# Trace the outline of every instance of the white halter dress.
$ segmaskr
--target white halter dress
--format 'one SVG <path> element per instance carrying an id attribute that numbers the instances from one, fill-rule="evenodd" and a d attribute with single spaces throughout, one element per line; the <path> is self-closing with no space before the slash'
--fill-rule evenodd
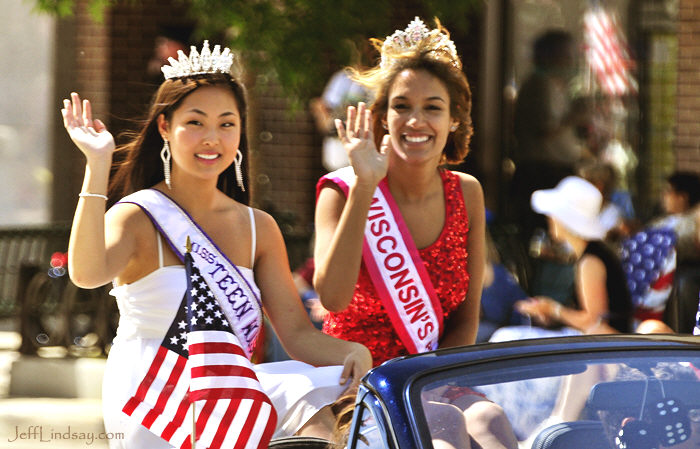
<path id="1" fill-rule="evenodd" d="M 109 353 L 103 380 L 102 398 L 105 429 L 111 436 L 110 449 L 156 449 L 173 447 L 121 411 L 123 407 L 136 390 L 145 373 L 137 371 L 138 361 L 153 359 L 174 317 L 187 287 L 184 265 L 164 266 L 161 237 L 158 233 L 159 269 L 132 283 L 114 287 L 109 294 L 116 297 L 120 315 L 116 337 Z M 278 422 L 274 437 L 293 435 L 312 416 L 324 406 L 336 400 L 346 387 L 338 384 L 342 366 L 316 367 L 297 361 L 285 361 L 259 364 L 254 366 L 258 379 L 277 410 Z M 251 286 L 260 294 L 251 268 L 238 267 Z M 249 208 L 253 243 L 251 255 L 255 254 L 255 227 L 253 211 Z"/>

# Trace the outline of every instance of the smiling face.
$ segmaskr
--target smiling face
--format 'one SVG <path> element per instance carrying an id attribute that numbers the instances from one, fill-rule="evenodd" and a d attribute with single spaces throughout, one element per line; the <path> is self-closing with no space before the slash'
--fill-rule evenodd
<path id="1" fill-rule="evenodd" d="M 158 119 L 158 126 L 163 138 L 169 141 L 172 155 L 172 182 L 174 186 L 191 177 L 216 181 L 219 175 L 233 162 L 240 143 L 241 131 L 241 118 L 236 100 L 232 92 L 224 87 L 206 86 L 197 89 L 186 97 L 172 115 L 168 122 L 162 114 Z"/>
<path id="2" fill-rule="evenodd" d="M 397 157 L 401 160 L 409 163 L 432 161 L 437 165 L 441 162 L 443 152 L 451 127 L 458 123 L 452 119 L 450 112 L 450 98 L 447 89 L 441 80 L 424 70 L 406 69 L 397 75 L 389 91 L 386 123 L 392 139 L 393 151 L 392 157 Z"/>

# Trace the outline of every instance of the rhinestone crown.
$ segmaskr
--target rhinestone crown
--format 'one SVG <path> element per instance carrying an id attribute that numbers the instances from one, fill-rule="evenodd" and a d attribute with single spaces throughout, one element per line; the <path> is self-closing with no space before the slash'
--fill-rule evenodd
<path id="1" fill-rule="evenodd" d="M 228 47 L 221 51 L 220 45 L 215 45 L 213 51 L 210 50 L 208 40 L 205 40 L 200 54 L 195 46 L 191 46 L 191 51 L 189 57 L 185 55 L 182 50 L 178 50 L 178 58 L 177 60 L 172 57 L 168 58 L 170 65 L 164 65 L 161 69 L 164 75 L 165 79 L 177 78 L 195 75 L 217 73 L 230 73 L 234 55 L 230 51 Z"/>
<path id="2" fill-rule="evenodd" d="M 419 17 L 415 17 L 415 19 L 409 23 L 405 30 L 396 30 L 391 36 L 387 36 L 382 45 L 380 67 L 385 68 L 390 66 L 395 58 L 406 52 L 413 50 L 423 44 L 428 52 L 446 56 L 451 60 L 451 64 L 461 69 L 461 63 L 454 43 L 444 31 L 440 29 L 429 30 L 424 23 Z"/>

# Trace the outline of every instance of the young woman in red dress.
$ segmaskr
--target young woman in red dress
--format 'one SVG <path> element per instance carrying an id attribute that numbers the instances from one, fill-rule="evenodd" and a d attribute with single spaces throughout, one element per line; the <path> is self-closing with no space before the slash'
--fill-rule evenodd
<path id="1" fill-rule="evenodd" d="M 453 42 L 444 28 L 429 29 L 417 18 L 405 29 L 374 44 L 381 50 L 381 63 L 366 72 L 355 72 L 355 79 L 374 90 L 375 100 L 370 108 L 362 103 L 348 109 L 346 123 L 336 119 L 337 131 L 347 151 L 351 166 L 326 175 L 318 182 L 317 193 L 314 285 L 324 306 L 330 312 L 324 324 L 324 331 L 333 336 L 365 344 L 372 352 L 374 363 L 379 364 L 393 357 L 440 348 L 473 344 L 476 336 L 485 260 L 485 219 L 483 194 L 479 182 L 472 176 L 443 168 L 446 163 L 459 163 L 467 154 L 471 133 L 471 92 Z M 471 439 L 483 448 L 515 447 L 515 439 L 500 407 L 468 389 L 450 402 L 464 411 Z"/>

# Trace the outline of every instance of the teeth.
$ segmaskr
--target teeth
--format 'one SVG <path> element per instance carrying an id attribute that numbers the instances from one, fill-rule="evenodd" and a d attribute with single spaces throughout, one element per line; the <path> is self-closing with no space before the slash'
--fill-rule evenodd
<path id="1" fill-rule="evenodd" d="M 409 142 L 416 143 L 420 143 L 425 142 L 430 138 L 427 136 L 414 137 L 412 136 L 405 136 L 405 139 Z"/>
<path id="2" fill-rule="evenodd" d="M 202 158 L 208 160 L 212 160 L 218 158 L 218 154 L 197 154 L 197 157 Z"/>

